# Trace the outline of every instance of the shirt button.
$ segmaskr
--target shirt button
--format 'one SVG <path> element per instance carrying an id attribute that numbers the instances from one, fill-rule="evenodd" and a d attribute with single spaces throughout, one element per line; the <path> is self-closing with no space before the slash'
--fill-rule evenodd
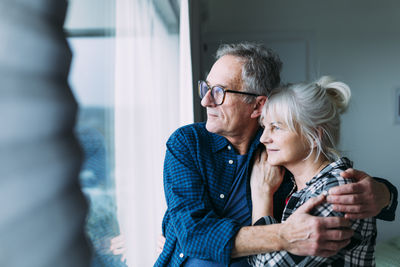
<path id="1" fill-rule="evenodd" d="M 233 164 L 233 160 L 229 160 L 229 162 L 228 160 L 229 164 Z"/>
<path id="2" fill-rule="evenodd" d="M 223 199 L 225 197 L 224 194 L 220 194 L 220 198 Z"/>
<path id="3" fill-rule="evenodd" d="M 181 252 L 179 255 L 180 258 L 183 258 L 184 256 L 183 252 L 182 254 Z"/>
<path id="4" fill-rule="evenodd" d="M 230 145 L 228 145 L 227 148 L 229 150 L 231 150 L 232 149 Z"/>

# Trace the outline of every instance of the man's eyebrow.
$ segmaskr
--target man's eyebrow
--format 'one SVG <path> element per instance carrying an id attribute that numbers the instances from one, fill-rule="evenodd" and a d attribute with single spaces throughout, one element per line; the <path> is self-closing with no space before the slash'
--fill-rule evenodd
<path id="1" fill-rule="evenodd" d="M 207 80 L 205 80 L 207 84 L 211 87 L 216 86 L 218 86 L 222 87 L 226 89 L 226 88 L 230 88 L 228 87 L 230 86 L 226 85 L 220 83 L 212 84 Z"/>

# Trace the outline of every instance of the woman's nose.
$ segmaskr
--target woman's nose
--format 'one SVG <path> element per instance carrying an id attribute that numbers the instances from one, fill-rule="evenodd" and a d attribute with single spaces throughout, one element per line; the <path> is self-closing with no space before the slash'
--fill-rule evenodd
<path id="1" fill-rule="evenodd" d="M 260 142 L 264 144 L 268 144 L 272 142 L 272 139 L 271 139 L 267 129 L 265 128 L 261 137 L 260 138 Z"/>

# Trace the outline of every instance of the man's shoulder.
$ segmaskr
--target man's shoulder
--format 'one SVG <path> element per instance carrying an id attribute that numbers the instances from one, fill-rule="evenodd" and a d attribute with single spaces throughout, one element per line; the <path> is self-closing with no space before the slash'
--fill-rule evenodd
<path id="1" fill-rule="evenodd" d="M 182 126 L 177 129 L 174 133 L 184 133 L 188 134 L 196 132 L 207 132 L 205 125 L 205 122 L 200 122 L 198 123 L 194 123 Z"/>
<path id="2" fill-rule="evenodd" d="M 173 141 L 185 139 L 190 142 L 191 141 L 196 141 L 202 139 L 212 139 L 217 138 L 219 137 L 215 134 L 208 132 L 205 125 L 205 122 L 201 122 L 199 123 L 195 123 L 183 126 L 174 131 L 173 133 L 170 137 L 168 142 L 173 142 Z"/>
<path id="3" fill-rule="evenodd" d="M 209 132 L 206 128 L 205 123 L 193 123 L 179 128 L 171 135 L 167 142 L 167 147 L 171 149 L 179 149 L 183 148 L 193 150 L 204 152 L 214 152 L 219 151 L 229 143 L 227 139 L 220 135 L 213 133 Z"/>

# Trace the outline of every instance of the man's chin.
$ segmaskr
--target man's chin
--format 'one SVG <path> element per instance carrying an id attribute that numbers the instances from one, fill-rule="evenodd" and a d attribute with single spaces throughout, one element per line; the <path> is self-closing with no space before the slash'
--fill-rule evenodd
<path id="1" fill-rule="evenodd" d="M 207 131 L 208 131 L 212 133 L 218 134 L 219 130 L 216 124 L 215 126 L 215 123 L 211 122 L 208 120 L 207 119 L 206 126 Z"/>

